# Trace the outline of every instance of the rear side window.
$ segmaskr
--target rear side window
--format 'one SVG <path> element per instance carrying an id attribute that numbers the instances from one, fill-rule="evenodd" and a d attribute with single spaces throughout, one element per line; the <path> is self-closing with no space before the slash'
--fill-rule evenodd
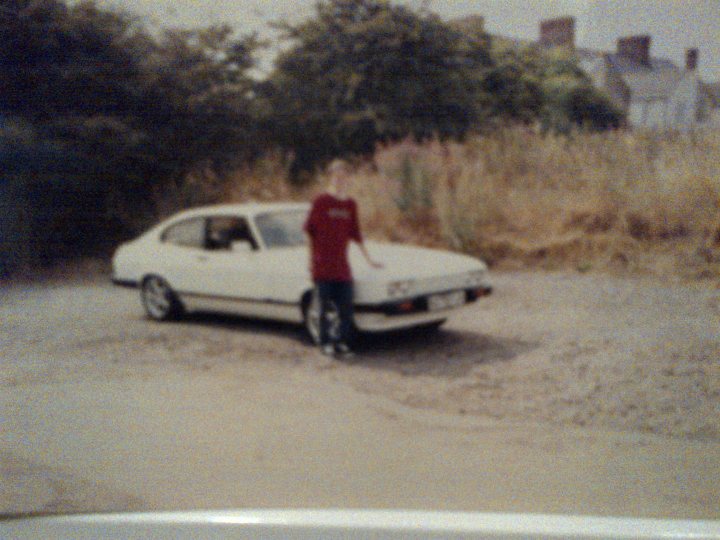
<path id="1" fill-rule="evenodd" d="M 176 224 L 171 226 L 164 231 L 161 237 L 162 241 L 181 246 L 203 248 L 205 239 L 205 218 L 194 218 Z"/>
<path id="2" fill-rule="evenodd" d="M 249 227 L 247 222 L 243 217 L 227 216 L 210 217 L 208 224 L 208 240 L 206 246 L 209 249 L 219 249 L 230 250 L 233 242 L 248 242 L 253 249 L 257 249 L 258 245 Z"/>

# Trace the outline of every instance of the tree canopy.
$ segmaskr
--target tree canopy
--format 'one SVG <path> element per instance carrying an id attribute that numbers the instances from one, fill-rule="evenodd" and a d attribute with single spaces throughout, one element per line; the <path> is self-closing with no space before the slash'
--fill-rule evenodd
<path id="1" fill-rule="evenodd" d="M 252 102 L 254 83 L 246 74 L 253 65 L 253 54 L 259 43 L 252 36 L 235 40 L 229 26 L 187 31 L 167 31 L 155 38 L 128 14 L 98 8 L 93 2 L 83 2 L 70 7 L 58 0 L 7 0 L 0 11 L 0 163 L 3 169 L 0 197 L 12 198 L 12 208 L 31 207 L 33 212 L 16 214 L 25 233 L 17 233 L 17 224 L 2 230 L 3 257 L 10 260 L 19 248 L 16 239 L 25 234 L 29 239 L 21 243 L 24 251 L 55 256 L 92 248 L 108 229 L 131 231 L 145 222 L 137 216 L 154 215 L 153 194 L 167 186 L 181 187 L 188 172 L 229 168 L 260 152 L 264 139 L 259 135 Z M 38 160 L 46 165 L 40 170 L 32 164 Z M 83 233 L 78 236 L 78 224 L 84 224 Z M 13 264 L 7 259 L 0 267 Z"/>
<path id="2" fill-rule="evenodd" d="M 300 23 L 278 25 L 292 46 L 279 57 L 267 88 L 282 142 L 298 152 L 302 167 L 329 156 L 350 152 L 372 152 L 376 141 L 397 139 L 410 135 L 421 138 L 437 135 L 443 137 L 464 135 L 479 119 L 476 97 L 479 90 L 482 70 L 491 63 L 486 42 L 471 39 L 433 14 L 377 0 L 333 0 L 317 3 L 315 16 Z"/>

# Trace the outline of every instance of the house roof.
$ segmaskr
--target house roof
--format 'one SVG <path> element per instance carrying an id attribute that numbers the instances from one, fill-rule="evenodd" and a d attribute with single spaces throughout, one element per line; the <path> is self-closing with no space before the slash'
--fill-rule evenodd
<path id="1" fill-rule="evenodd" d="M 650 58 L 650 66 L 646 65 L 626 56 L 615 53 L 608 53 L 606 56 L 611 67 L 619 74 L 634 73 L 639 73 L 651 71 L 655 72 L 670 71 L 678 71 L 678 67 L 670 60 L 662 58 Z"/>
<path id="2" fill-rule="evenodd" d="M 613 52 L 609 52 L 577 47 L 574 52 L 578 60 L 591 62 L 604 59 L 608 68 L 620 77 L 628 89 L 633 100 L 645 100 L 666 99 L 671 96 L 684 76 L 684 72 L 669 59 L 650 57 L 649 65 L 643 64 L 627 56 Z M 497 35 L 491 35 L 493 41 L 498 45 L 511 48 L 517 48 L 525 46 L 539 46 L 538 42 Z M 720 103 L 720 82 L 714 89 L 709 87 L 707 91 L 714 103 Z"/>
<path id="3" fill-rule="evenodd" d="M 607 53 L 605 57 L 609 69 L 619 75 L 629 90 L 632 100 L 645 100 L 664 99 L 671 96 L 683 76 L 683 72 L 671 61 L 663 58 L 650 58 L 650 65 L 643 64 L 631 58 L 615 53 Z"/>
<path id="4" fill-rule="evenodd" d="M 575 53 L 579 60 L 595 60 L 603 57 L 606 53 L 592 49 L 582 48 L 575 48 Z"/>

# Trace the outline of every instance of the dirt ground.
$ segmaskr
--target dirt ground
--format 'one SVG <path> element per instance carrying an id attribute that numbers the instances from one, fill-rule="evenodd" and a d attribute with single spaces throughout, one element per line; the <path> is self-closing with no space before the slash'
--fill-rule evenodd
<path id="1" fill-rule="evenodd" d="M 0 290 L 0 513 L 246 508 L 398 508 L 697 518 L 720 518 L 720 289 L 712 284 L 671 282 L 648 278 L 569 273 L 511 272 L 494 275 L 495 293 L 454 316 L 436 333 L 411 332 L 363 338 L 353 361 L 328 361 L 306 342 L 297 327 L 214 315 L 193 315 L 177 323 L 155 323 L 144 318 L 136 290 L 113 287 L 103 278 L 6 286 Z"/>

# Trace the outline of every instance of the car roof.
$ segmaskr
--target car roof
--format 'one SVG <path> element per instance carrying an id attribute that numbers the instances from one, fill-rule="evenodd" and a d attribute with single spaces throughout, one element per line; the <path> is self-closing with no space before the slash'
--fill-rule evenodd
<path id="1" fill-rule="evenodd" d="M 227 215 L 242 214 L 249 217 L 268 212 L 300 210 L 309 210 L 309 204 L 302 202 L 268 202 L 258 203 L 253 202 L 249 203 L 240 203 L 211 205 L 192 208 L 175 214 L 168 219 L 172 221 L 211 214 L 218 215 Z"/>

